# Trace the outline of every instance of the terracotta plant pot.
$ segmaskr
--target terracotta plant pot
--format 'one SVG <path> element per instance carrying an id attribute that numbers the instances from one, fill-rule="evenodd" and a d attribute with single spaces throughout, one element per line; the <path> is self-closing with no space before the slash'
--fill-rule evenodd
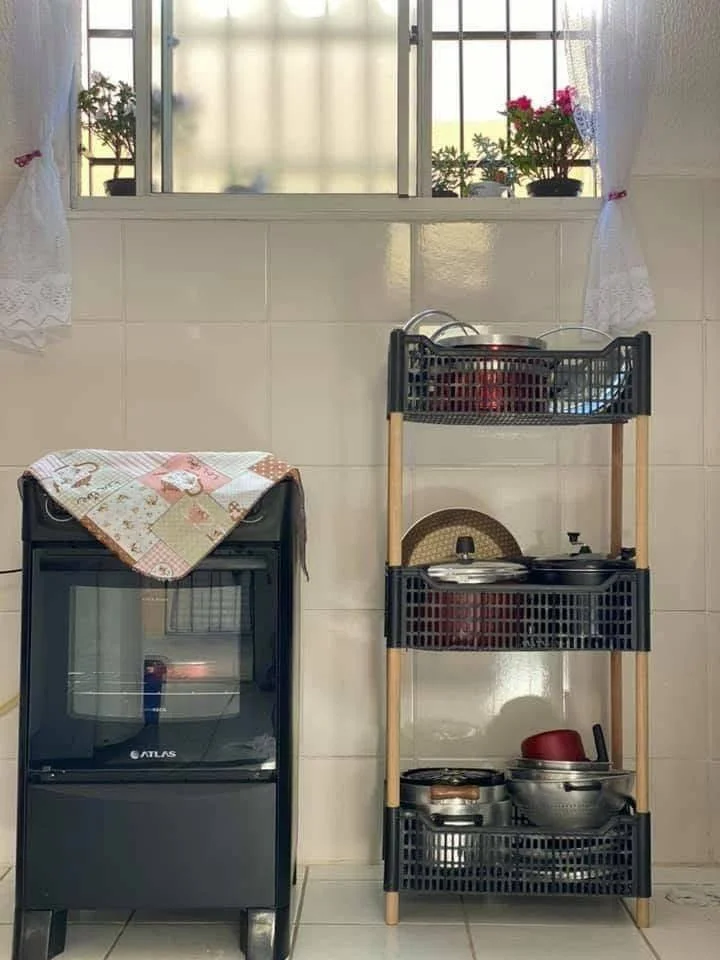
<path id="1" fill-rule="evenodd" d="M 530 196 L 535 197 L 577 197 L 582 189 L 582 182 L 576 179 L 555 177 L 555 178 L 537 180 L 532 182 L 527 185 L 527 191 Z"/>

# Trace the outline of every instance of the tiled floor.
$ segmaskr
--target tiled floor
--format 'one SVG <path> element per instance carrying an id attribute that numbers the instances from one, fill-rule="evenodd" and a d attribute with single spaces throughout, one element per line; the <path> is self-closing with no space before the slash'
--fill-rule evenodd
<path id="1" fill-rule="evenodd" d="M 642 934 L 636 930 L 621 902 L 598 900 L 547 900 L 432 898 L 402 898 L 400 926 L 388 929 L 382 922 L 383 904 L 379 868 L 347 865 L 312 866 L 301 874 L 296 896 L 293 960 L 547 960 L 708 960 L 720 958 L 720 869 L 659 870 L 656 875 L 653 926 Z M 72 918 L 64 960 L 217 960 L 240 960 L 237 924 L 204 916 L 155 915 L 139 912 L 132 915 L 82 915 Z M 13 871 L 0 867 L 0 960 L 10 959 Z"/>

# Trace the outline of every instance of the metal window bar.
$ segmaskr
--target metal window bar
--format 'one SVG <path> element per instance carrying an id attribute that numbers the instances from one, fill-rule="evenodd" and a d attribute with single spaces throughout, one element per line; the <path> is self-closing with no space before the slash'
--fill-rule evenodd
<path id="1" fill-rule="evenodd" d="M 410 28 L 410 44 L 418 47 L 418 196 L 432 196 L 432 44 L 441 41 L 456 41 L 458 46 L 459 120 L 459 150 L 465 151 L 465 98 L 464 65 L 468 52 L 466 43 L 474 41 L 505 41 L 506 57 L 505 100 L 510 99 L 512 84 L 511 50 L 513 42 L 524 40 L 552 40 L 552 87 L 556 91 L 558 82 L 558 46 L 566 34 L 559 28 L 558 1 L 552 0 L 552 26 L 550 30 L 512 30 L 512 0 L 505 0 L 506 30 L 464 30 L 464 0 L 458 0 L 458 30 L 433 30 L 433 0 L 418 0 L 417 24 Z M 579 167 L 592 167 L 594 192 L 597 196 L 598 184 L 596 157 L 580 159 L 573 165 Z"/>

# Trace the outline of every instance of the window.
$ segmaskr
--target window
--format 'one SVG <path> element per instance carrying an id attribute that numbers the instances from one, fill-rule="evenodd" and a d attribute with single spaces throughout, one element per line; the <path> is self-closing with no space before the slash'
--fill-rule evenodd
<path id="1" fill-rule="evenodd" d="M 431 195 L 433 151 L 449 145 L 472 153 L 475 133 L 495 141 L 506 134 L 506 122 L 500 113 L 507 99 L 523 94 L 545 104 L 567 80 L 558 25 L 558 0 L 83 0 L 82 86 L 96 96 L 83 104 L 78 189 L 81 196 L 102 196 L 107 193 Z M 585 195 L 593 194 L 592 167 L 584 160 Z"/>

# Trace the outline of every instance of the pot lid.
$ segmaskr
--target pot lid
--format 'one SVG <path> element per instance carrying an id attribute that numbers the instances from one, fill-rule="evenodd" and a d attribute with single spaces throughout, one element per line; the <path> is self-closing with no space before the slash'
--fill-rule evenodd
<path id="1" fill-rule="evenodd" d="M 542 350 L 546 348 L 546 342 L 540 339 L 491 331 L 487 328 L 481 328 L 482 332 L 466 335 L 441 337 L 435 341 L 439 346 L 456 347 L 463 347 L 482 346 L 500 349 L 505 348 L 516 348 Z"/>
<path id="2" fill-rule="evenodd" d="M 474 786 L 485 787 L 502 785 L 507 781 L 504 772 L 489 768 L 418 768 L 405 771 L 401 774 L 400 780 L 404 783 L 422 786 Z"/>
<path id="3" fill-rule="evenodd" d="M 472 584 L 493 583 L 504 580 L 518 580 L 527 574 L 527 568 L 521 564 L 498 561 L 476 561 L 460 562 L 434 565 L 427 568 L 428 575 L 434 579 L 461 584 Z"/>

